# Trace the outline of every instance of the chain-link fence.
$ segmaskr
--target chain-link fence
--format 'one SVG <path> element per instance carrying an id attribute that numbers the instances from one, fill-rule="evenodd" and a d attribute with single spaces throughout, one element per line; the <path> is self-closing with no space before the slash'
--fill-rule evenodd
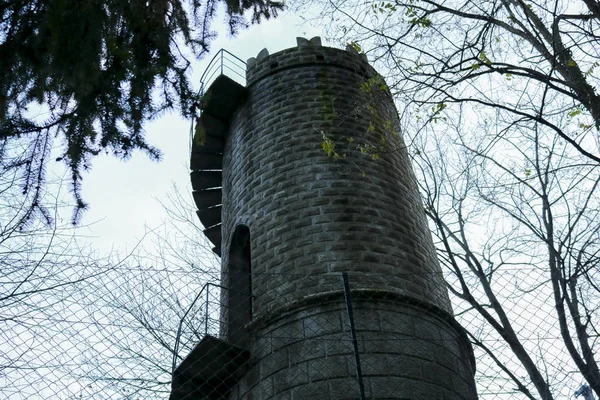
<path id="1" fill-rule="evenodd" d="M 429 298 L 413 298 L 388 275 L 354 272 L 313 275 L 265 274 L 232 278 L 249 282 L 249 291 L 232 291 L 222 282 L 206 282 L 206 270 L 117 266 L 98 268 L 80 282 L 46 295 L 41 293 L 20 307 L 3 307 L 3 319 L 0 385 L 3 399 L 135 399 L 258 398 L 325 399 L 401 398 L 420 399 L 475 398 L 470 389 L 473 372 L 479 399 L 542 399 L 533 377 L 539 371 L 551 389 L 546 398 L 594 398 L 564 342 L 552 302 L 552 291 L 541 270 L 533 268 L 506 269 L 492 286 L 518 341 L 487 320 L 484 311 L 493 312 L 481 297 L 482 311 L 453 295 L 451 299 L 456 320 L 445 310 L 432 304 Z M 486 295 L 478 292 L 476 282 L 468 282 L 475 296 Z M 533 367 L 522 361 L 521 347 L 532 362 Z M 449 287 L 456 284 L 454 276 L 447 275 Z M 31 311 L 32 302 L 37 302 L 38 311 Z"/>

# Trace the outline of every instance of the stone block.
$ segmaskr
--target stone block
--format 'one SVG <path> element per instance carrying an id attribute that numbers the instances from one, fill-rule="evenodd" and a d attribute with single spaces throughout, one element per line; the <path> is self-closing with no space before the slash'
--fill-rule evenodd
<path id="1" fill-rule="evenodd" d="M 305 384 L 309 382 L 308 367 L 308 363 L 301 363 L 297 364 L 293 364 L 288 368 L 280 371 L 273 375 L 273 380 L 274 394 L 278 399 L 281 394 L 294 388 Z"/>
<path id="2" fill-rule="evenodd" d="M 297 387 L 292 390 L 292 398 L 295 400 L 315 400 L 320 399 L 329 398 L 329 392 L 328 381 L 321 381 L 317 382 L 311 382 L 308 384 Z"/>
<path id="3" fill-rule="evenodd" d="M 360 390 L 359 386 L 358 381 L 355 376 L 351 378 L 337 379 L 332 379 L 328 380 L 329 384 L 329 389 L 328 398 L 332 400 L 355 400 L 360 398 Z"/>
<path id="4" fill-rule="evenodd" d="M 310 360 L 325 358 L 328 339 L 326 338 L 316 338 L 312 340 L 305 340 L 291 345 L 287 347 L 290 359 L 297 362 L 312 361 Z"/>
<path id="5" fill-rule="evenodd" d="M 379 314 L 370 309 L 359 308 L 355 306 L 353 311 L 354 317 L 354 324 L 357 331 L 381 331 L 381 325 L 380 321 Z"/>
<path id="6" fill-rule="evenodd" d="M 414 379 L 422 379 L 423 375 L 422 375 L 420 362 L 411 357 L 400 354 L 388 354 L 384 353 L 372 354 L 367 353 L 360 355 L 362 369 L 364 376 L 392 376 L 409 378 Z"/>
<path id="7" fill-rule="evenodd" d="M 272 347 L 275 352 L 282 348 L 290 344 L 299 342 L 304 340 L 305 338 L 303 323 L 301 320 L 292 321 L 292 322 L 279 326 L 270 331 L 266 336 L 271 338 Z"/>
<path id="8" fill-rule="evenodd" d="M 334 311 L 330 312 L 323 312 L 307 316 L 303 319 L 305 338 L 311 338 L 327 334 L 336 333 L 340 333 L 342 330 L 342 326 L 339 311 Z"/>
<path id="9" fill-rule="evenodd" d="M 370 398 L 383 399 L 408 400 L 426 400 L 439 399 L 435 397 L 423 398 L 418 398 L 412 395 L 411 386 L 411 380 L 404 378 L 389 376 L 390 377 L 383 376 L 381 377 L 367 377 L 364 379 L 366 387 L 368 385 Z"/>
<path id="10" fill-rule="evenodd" d="M 421 367 L 423 379 L 425 382 L 429 382 L 434 384 L 442 388 L 452 391 L 453 389 L 453 379 L 454 372 L 443 367 L 433 362 L 421 361 Z"/>
<path id="11" fill-rule="evenodd" d="M 411 400 L 442 400 L 446 398 L 447 391 L 434 384 L 421 381 L 414 380 L 410 382 L 412 395 Z"/>
<path id="12" fill-rule="evenodd" d="M 314 359 L 308 362 L 307 361 L 309 381 L 313 382 L 324 380 L 329 380 L 333 378 L 342 378 L 352 376 L 349 370 L 347 356 L 342 356 L 338 355 L 333 357 L 326 357 L 318 359 Z"/>
<path id="13" fill-rule="evenodd" d="M 408 355 L 420 358 L 427 361 L 433 361 L 435 357 L 435 353 L 438 349 L 438 347 L 432 343 L 421 339 L 417 337 L 413 337 L 403 341 L 403 352 Z"/>
<path id="14" fill-rule="evenodd" d="M 401 354 L 403 354 L 403 343 L 408 337 L 394 333 L 382 332 L 375 334 L 372 332 L 359 332 L 358 335 L 364 343 L 364 352 L 369 353 Z"/>

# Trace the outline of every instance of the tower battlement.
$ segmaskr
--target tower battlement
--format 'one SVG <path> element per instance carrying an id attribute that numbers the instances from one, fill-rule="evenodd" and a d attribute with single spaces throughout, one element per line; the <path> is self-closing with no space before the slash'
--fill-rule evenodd
<path id="1" fill-rule="evenodd" d="M 322 46 L 320 37 L 315 37 L 310 40 L 298 37 L 297 40 L 297 46 L 283 50 L 271 55 L 265 47 L 258 55 L 247 60 L 246 77 L 247 87 L 266 76 L 273 74 L 285 69 L 317 64 L 334 66 L 344 69 L 349 70 L 367 77 L 371 77 L 378 74 L 368 62 L 366 55 L 358 52 L 349 44 L 345 50 Z"/>

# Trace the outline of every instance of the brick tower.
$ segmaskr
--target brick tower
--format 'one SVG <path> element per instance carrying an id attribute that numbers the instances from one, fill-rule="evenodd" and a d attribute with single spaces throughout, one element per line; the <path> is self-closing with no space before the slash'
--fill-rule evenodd
<path id="1" fill-rule="evenodd" d="M 247 63 L 245 88 L 221 74 L 206 93 L 192 152 L 192 182 L 199 215 L 216 253 L 222 256 L 222 301 L 220 338 L 206 336 L 174 373 L 172 399 L 445 399 L 476 399 L 473 351 L 464 333 L 455 321 L 422 206 L 409 158 L 398 131 L 399 122 L 393 100 L 376 71 L 355 51 L 321 47 L 320 38 L 298 39 L 298 46 L 271 55 L 265 50 Z"/>

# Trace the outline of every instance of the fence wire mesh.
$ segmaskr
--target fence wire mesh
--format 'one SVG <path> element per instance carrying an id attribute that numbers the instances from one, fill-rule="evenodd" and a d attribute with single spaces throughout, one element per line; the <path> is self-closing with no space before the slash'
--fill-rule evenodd
<path id="1" fill-rule="evenodd" d="M 542 270 L 535 268 L 508 268 L 495 275 L 494 292 L 515 337 L 489 322 L 502 319 L 486 300 L 484 290 L 474 281 L 468 283 L 483 307 L 479 310 L 453 294 L 450 298 L 456 321 L 431 297 L 413 298 L 405 288 L 423 277 L 405 277 L 403 283 L 386 274 L 348 272 L 346 289 L 342 272 L 303 276 L 275 273 L 232 276 L 216 279 L 207 270 L 95 265 L 93 270 L 80 269 L 80 282 L 60 288 L 61 276 L 56 276 L 56 288 L 29 297 L 26 302 L 7 301 L 11 288 L 3 282 L 2 325 L 0 340 L 0 385 L 2 398 L 13 399 L 246 399 L 364 399 L 444 399 L 475 398 L 469 391 L 474 356 L 477 396 L 481 399 L 595 399 L 563 339 L 553 303 L 551 287 Z M 534 379 L 538 371 L 551 391 L 541 395 Z M 453 274 L 444 275 L 449 287 L 460 284 Z M 232 291 L 228 286 L 249 289 Z M 532 364 L 524 362 L 525 354 Z"/>

